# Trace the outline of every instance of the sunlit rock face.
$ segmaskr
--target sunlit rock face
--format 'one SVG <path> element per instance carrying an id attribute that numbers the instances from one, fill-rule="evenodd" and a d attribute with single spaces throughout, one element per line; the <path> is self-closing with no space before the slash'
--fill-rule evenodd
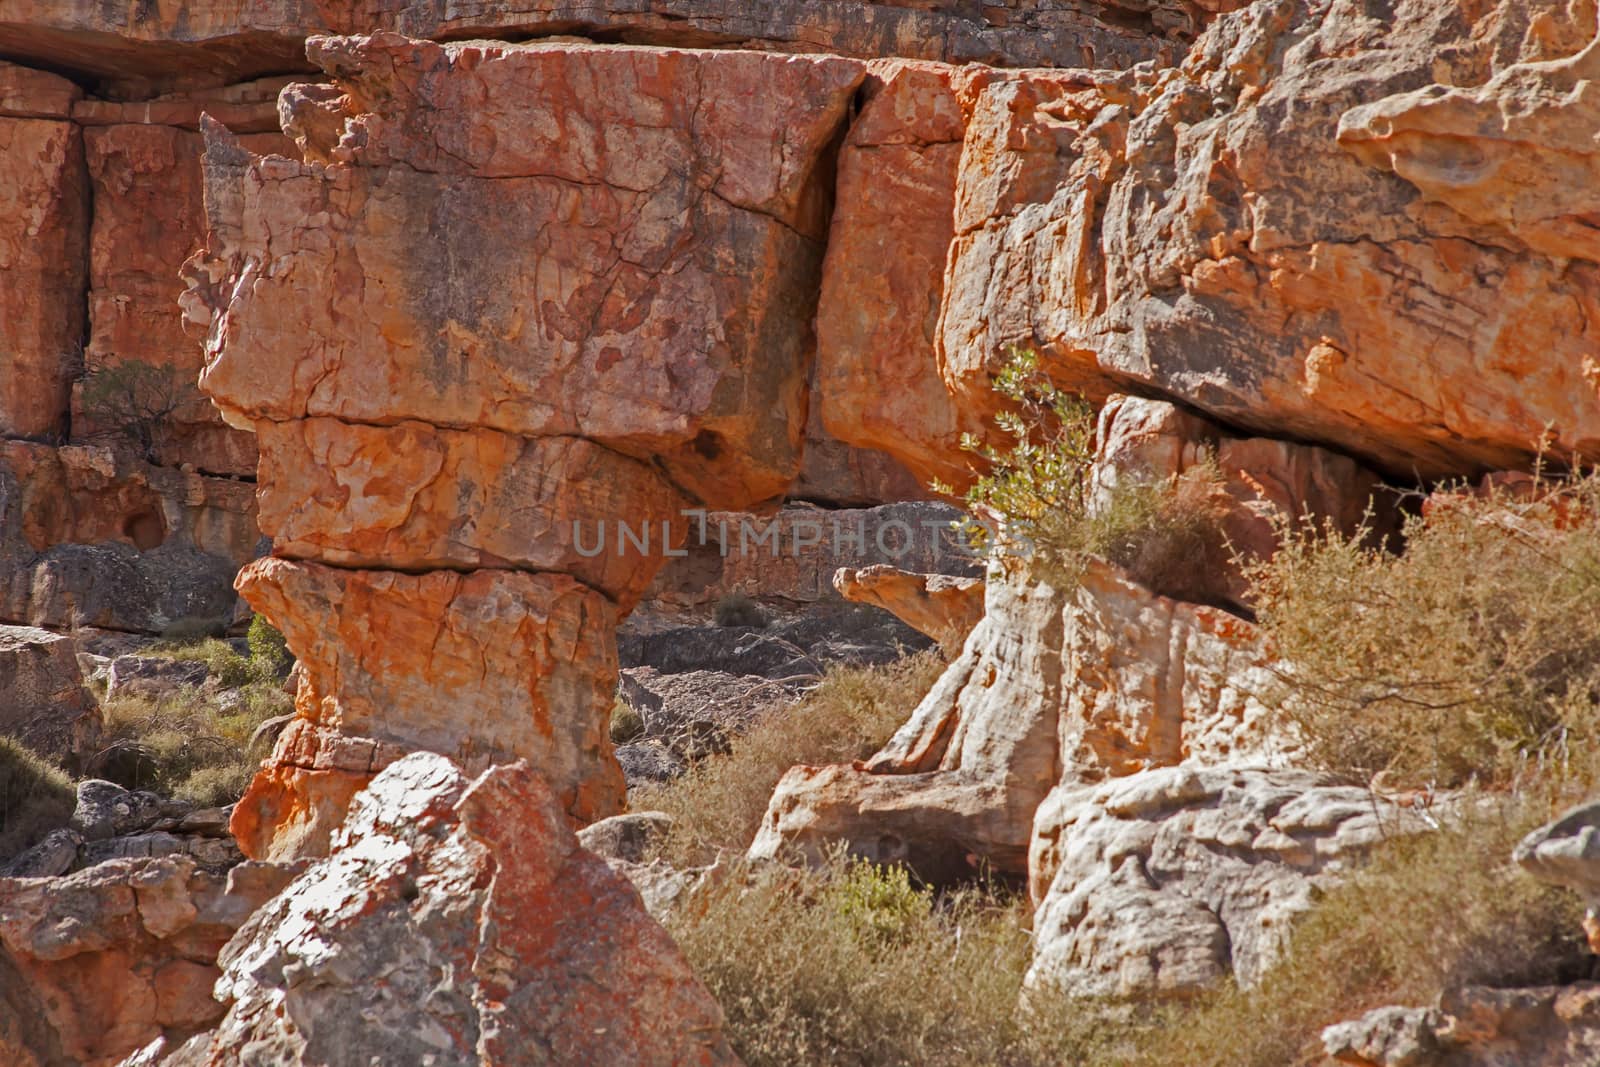
<path id="1" fill-rule="evenodd" d="M 397 754 L 420 747 L 448 754 L 472 769 L 525 756 L 537 764 L 573 817 L 584 822 L 620 811 L 624 784 L 605 734 L 615 679 L 615 626 L 686 534 L 694 505 L 751 510 L 781 498 L 800 474 L 807 423 L 811 341 L 834 150 L 864 65 L 839 58 L 582 45 L 443 45 L 383 35 L 312 40 L 308 50 L 335 85 L 288 85 L 280 100 L 281 120 L 306 161 L 252 155 L 218 126 L 207 130 L 207 246 L 187 264 L 186 314 L 209 331 L 202 386 L 233 426 L 254 430 L 261 452 L 261 522 L 275 553 L 241 574 L 240 591 L 281 628 L 306 668 L 299 716 L 235 815 L 235 830 L 251 855 L 319 853 L 353 793 Z"/>

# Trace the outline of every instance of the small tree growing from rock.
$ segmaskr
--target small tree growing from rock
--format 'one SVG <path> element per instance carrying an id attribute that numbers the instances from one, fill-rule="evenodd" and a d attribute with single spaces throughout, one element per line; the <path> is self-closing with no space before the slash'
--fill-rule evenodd
<path id="1" fill-rule="evenodd" d="M 82 408 L 94 426 L 87 436 L 91 439 L 126 442 L 132 445 L 147 462 L 157 462 L 161 445 L 175 414 L 198 397 L 197 389 L 174 369 L 133 361 L 115 363 L 102 362 L 87 369 L 80 383 Z"/>

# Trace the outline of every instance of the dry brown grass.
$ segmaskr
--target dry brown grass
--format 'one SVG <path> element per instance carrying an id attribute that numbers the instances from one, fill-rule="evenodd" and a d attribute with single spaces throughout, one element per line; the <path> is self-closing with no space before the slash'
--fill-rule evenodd
<path id="1" fill-rule="evenodd" d="M 903 873 L 839 859 L 820 871 L 796 871 L 778 867 L 742 871 L 701 893 L 668 924 L 702 980 L 724 1008 L 733 1045 L 751 1067 L 821 1065 L 936 1067 L 999 1064 L 1027 1067 L 1090 1062 L 1102 1030 L 1091 1013 L 1074 1011 L 1063 1004 L 1031 1005 L 1027 1019 L 1018 1013 L 1018 996 L 1030 953 L 1022 902 L 982 887 L 939 897 L 912 887 Z"/>
<path id="2" fill-rule="evenodd" d="M 1396 556 L 1367 545 L 1365 530 L 1349 538 L 1305 525 L 1283 531 L 1284 546 L 1276 557 L 1247 567 L 1262 624 L 1284 662 L 1289 694 L 1284 713 L 1303 738 L 1310 762 L 1363 783 L 1382 771 L 1393 781 L 1416 785 L 1509 782 L 1541 755 L 1595 744 L 1600 714 L 1600 477 L 1545 485 L 1533 499 L 1461 495 L 1406 523 L 1404 552 Z"/>
<path id="3" fill-rule="evenodd" d="M 239 799 L 265 753 L 250 746 L 253 733 L 265 719 L 292 712 L 292 701 L 275 682 L 253 682 L 235 690 L 236 707 L 225 710 L 214 697 L 199 689 L 183 689 L 161 700 L 133 697 L 112 699 L 101 704 L 105 725 L 103 748 L 93 764 L 93 773 L 129 788 L 147 789 L 205 806 L 220 806 Z"/>
<path id="4" fill-rule="evenodd" d="M 4 860 L 36 843 L 52 830 L 66 825 L 75 808 L 76 794 L 72 781 L 64 772 L 14 739 L 0 736 L 0 860 Z"/>
<path id="5" fill-rule="evenodd" d="M 1579 928 L 1583 907 L 1574 894 L 1540 884 L 1510 863 L 1514 843 L 1550 815 L 1549 792 L 1537 796 L 1482 798 L 1469 814 L 1438 832 L 1393 842 L 1350 878 L 1329 892 L 1296 926 L 1287 958 L 1251 993 L 1229 988 L 1189 1005 L 1164 1011 L 1138 1035 L 1139 1052 L 1125 1061 L 1132 1067 L 1296 1067 L 1322 1063 L 1320 1029 L 1383 1005 L 1427 1006 L 1446 988 L 1474 984 L 1505 986 L 1569 980 L 1585 965 Z"/>
<path id="6" fill-rule="evenodd" d="M 945 665 L 936 652 L 930 650 L 882 667 L 832 668 L 819 685 L 795 705 L 768 715 L 733 741 L 731 754 L 704 759 L 674 782 L 638 790 L 631 803 L 636 810 L 663 810 L 674 817 L 674 826 L 666 844 L 666 857 L 681 866 L 707 862 L 721 849 L 744 850 L 752 840 L 778 779 L 793 765 L 845 762 L 866 757 L 882 746 L 927 692 Z"/>

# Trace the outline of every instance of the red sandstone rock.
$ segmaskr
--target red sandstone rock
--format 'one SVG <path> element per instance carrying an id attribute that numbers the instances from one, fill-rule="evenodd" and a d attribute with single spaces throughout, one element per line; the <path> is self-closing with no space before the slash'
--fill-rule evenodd
<path id="1" fill-rule="evenodd" d="M 1428 476 L 1527 463 L 1550 428 L 1555 452 L 1600 453 L 1600 407 L 1588 338 L 1600 317 L 1598 264 L 1571 258 L 1571 205 L 1546 198 L 1536 210 L 1507 201 L 1484 168 L 1467 167 L 1457 188 L 1445 159 L 1483 154 L 1483 167 L 1504 167 L 1562 113 L 1561 92 L 1590 60 L 1516 70 L 1517 60 L 1557 58 L 1582 48 L 1596 32 L 1592 9 L 1573 17 L 1564 3 L 1503 1 L 1474 7 L 1447 4 L 1406 6 L 1369 35 L 1341 8 L 1252 9 L 1216 19 L 1178 69 L 1134 76 L 1095 73 L 1076 88 L 1056 75 L 1019 75 L 985 89 L 968 130 L 941 324 L 942 353 L 959 408 L 981 408 L 990 394 L 986 373 L 1012 343 L 1037 347 L 1061 384 L 1100 394 L 1131 381 L 1252 431 L 1333 445 L 1395 474 Z M 1584 163 L 1557 132 L 1547 178 Z M 1434 81 L 1445 85 L 1383 104 L 1384 97 Z M 1506 235 L 1526 224 L 1531 255 Z M 1515 136 L 1492 128 L 1514 111 Z M 1420 190 L 1386 171 L 1391 166 L 1423 183 Z"/>
<path id="2" fill-rule="evenodd" d="M 508 567 L 567 573 L 629 609 L 649 584 L 666 548 L 682 542 L 690 520 L 680 513 L 690 504 L 655 468 L 577 437 L 522 438 L 491 430 L 450 431 L 414 421 L 380 428 L 320 418 L 258 425 L 262 445 L 260 523 L 281 556 L 318 559 L 342 566 L 396 569 Z M 623 522 L 634 540 L 619 532 Z"/>
<path id="3" fill-rule="evenodd" d="M 225 879 L 202 871 L 188 858 L 113 860 L 62 878 L 0 879 L 0 1058 L 9 1064 L 75 1064 L 84 1067 L 109 1067 L 150 1041 L 164 1037 L 180 1041 L 222 1017 L 223 1007 L 211 998 L 217 952 L 254 909 L 284 886 L 295 872 L 275 865 L 246 864 L 233 869 Z"/>
<path id="4" fill-rule="evenodd" d="M 319 854 L 350 796 L 372 775 L 405 751 L 421 748 L 446 753 L 470 768 L 527 757 L 536 762 L 569 813 L 583 823 L 614 814 L 623 808 L 624 784 L 607 735 L 607 714 L 614 700 L 616 608 L 605 597 L 567 576 L 488 569 L 464 573 L 444 569 L 420 574 L 346 569 L 266 558 L 243 570 L 239 592 L 280 629 L 306 672 L 296 703 L 302 723 L 284 732 L 264 770 L 236 811 L 234 831 L 247 855 L 259 858 Z"/>
<path id="5" fill-rule="evenodd" d="M 0 117 L 0 278 L 0 358 L 5 359 L 0 380 L 0 436 L 41 437 L 65 431 L 70 383 L 78 371 L 82 343 L 82 296 L 87 268 L 86 250 L 89 219 L 89 190 L 80 131 L 70 123 L 52 118 Z M 74 92 L 61 79 L 0 64 L 0 89 L 5 104 L 0 114 L 59 114 Z"/>
<path id="6" fill-rule="evenodd" d="M 158 395 L 177 404 L 157 429 L 154 458 L 165 465 L 189 464 L 213 473 L 254 475 L 256 463 L 255 439 L 223 425 L 216 411 L 194 386 L 204 359 L 199 343 L 185 334 L 176 299 L 184 288 L 178 270 L 200 244 L 204 229 L 200 159 L 202 144 L 199 134 L 173 125 L 123 123 L 87 129 L 84 136 L 94 202 L 89 284 L 90 336 L 84 362 L 92 370 L 137 363 L 153 369 L 155 378 L 129 381 L 137 403 L 149 405 Z M 72 436 L 79 441 L 116 440 L 128 417 L 121 390 L 108 397 L 78 388 L 74 395 Z M 279 133 L 248 137 L 246 144 L 260 152 L 283 151 L 290 146 Z"/>
<path id="7" fill-rule="evenodd" d="M 192 313 L 211 318 L 211 355 L 202 385 L 235 424 L 316 416 L 387 423 L 406 417 L 453 427 L 483 426 L 521 435 L 578 435 L 640 458 L 660 457 L 672 479 L 692 493 L 728 504 L 752 503 L 784 492 L 797 471 L 804 412 L 804 341 L 816 276 L 821 154 L 843 118 L 861 66 L 843 60 L 581 46 L 441 46 L 389 37 L 320 40 L 312 53 L 335 73 L 359 109 L 346 123 L 346 164 L 329 168 L 252 158 L 218 144 L 209 172 L 210 252 L 194 265 Z M 415 234 L 448 224 L 450 245 L 430 254 L 415 244 Z"/>
<path id="8" fill-rule="evenodd" d="M 997 73 L 918 63 L 876 63 L 865 87 L 866 102 L 847 136 L 839 157 L 836 199 L 817 315 L 819 400 L 822 419 L 831 433 L 851 443 L 883 450 L 907 464 L 920 479 L 937 478 L 959 486 L 969 480 L 969 458 L 959 447 L 962 432 L 982 430 L 981 421 L 953 404 L 942 378 L 935 344 L 946 257 L 953 234 L 953 205 L 966 122 L 975 96 Z"/>
<path id="9" fill-rule="evenodd" d="M 218 992 L 228 1003 L 227 1013 L 212 1031 L 196 1038 L 164 1061 L 172 1067 L 232 1064 L 244 1050 L 274 1063 L 350 1067 L 371 1062 L 504 1065 L 533 1063 L 738 1064 L 722 1032 L 723 1016 L 664 930 L 649 917 L 635 889 L 601 859 L 580 847 L 557 798 L 525 762 L 496 767 L 471 781 L 438 754 L 416 753 L 390 767 L 357 797 L 328 857 L 312 865 L 242 928 L 222 952 Z"/>
<path id="10" fill-rule="evenodd" d="M 233 620 L 237 599 L 232 588 L 234 573 L 255 555 L 260 540 L 252 485 L 149 465 L 105 448 L 81 446 L 54 447 L 18 441 L 0 441 L 0 483 L 9 487 L 0 497 L 0 620 L 59 629 L 87 626 L 156 634 L 177 621 L 224 626 Z"/>

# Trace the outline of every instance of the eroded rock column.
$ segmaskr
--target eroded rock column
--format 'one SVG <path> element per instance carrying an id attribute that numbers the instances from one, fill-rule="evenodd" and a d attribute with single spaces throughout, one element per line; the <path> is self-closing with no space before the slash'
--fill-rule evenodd
<path id="1" fill-rule="evenodd" d="M 312 39 L 307 52 L 336 85 L 289 85 L 279 99 L 284 131 L 297 139 L 306 161 L 252 155 L 214 123 L 206 133 L 207 247 L 189 263 L 188 314 L 209 327 L 203 387 L 230 423 L 258 434 L 261 519 L 275 552 L 240 575 L 240 591 L 281 629 L 306 670 L 294 722 L 237 810 L 233 829 L 251 856 L 319 854 L 353 794 L 384 766 L 412 748 L 435 750 L 474 768 L 524 757 L 548 780 L 572 817 L 587 821 L 621 810 L 624 784 L 605 733 L 616 673 L 614 631 L 690 522 L 681 511 L 701 504 L 750 510 L 781 496 L 798 472 L 814 310 L 834 146 L 864 68 L 844 59 L 564 44 L 445 46 L 383 35 Z"/>

